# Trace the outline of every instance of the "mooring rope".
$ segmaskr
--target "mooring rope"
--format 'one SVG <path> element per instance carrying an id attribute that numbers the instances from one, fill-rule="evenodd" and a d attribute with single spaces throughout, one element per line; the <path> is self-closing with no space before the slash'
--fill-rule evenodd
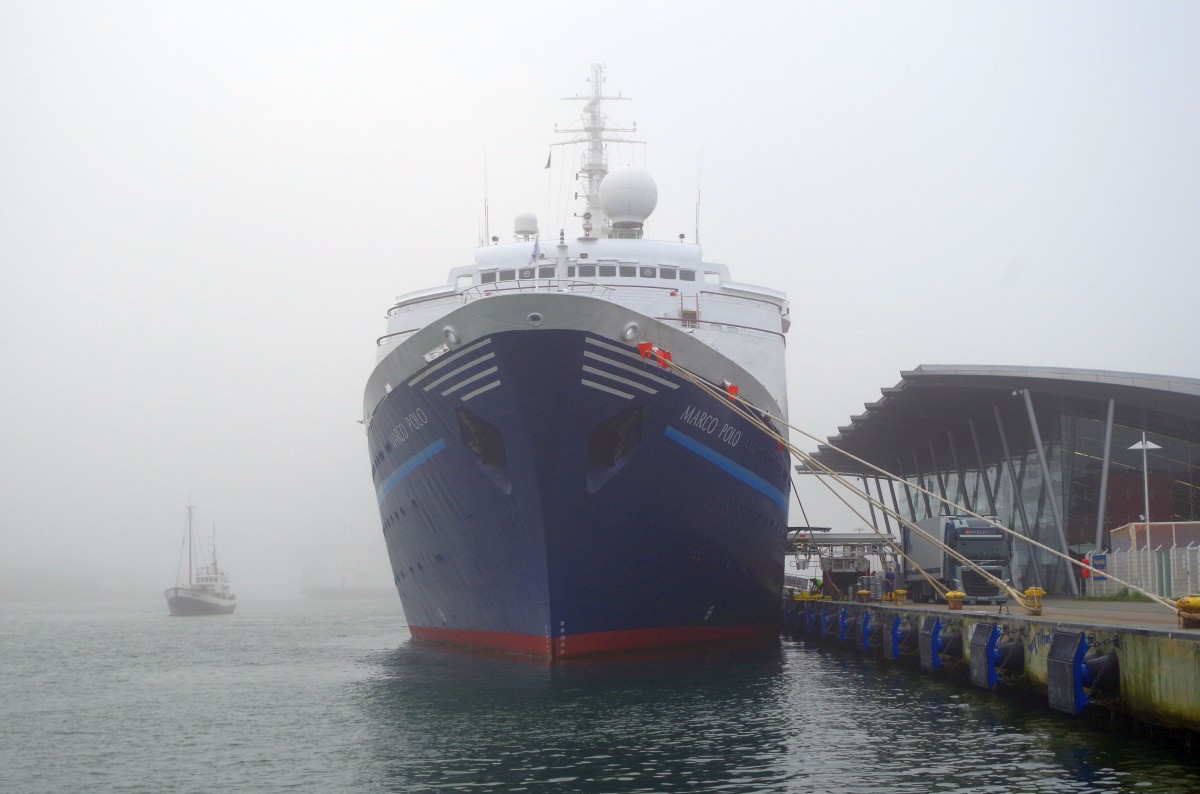
<path id="1" fill-rule="evenodd" d="M 1083 562 L 1002 525 L 998 521 L 970 510 L 823 440 L 754 405 L 742 397 L 734 384 L 726 383 L 723 389 L 672 361 L 671 353 L 649 343 L 643 342 L 637 345 L 643 358 L 651 358 L 665 369 L 671 370 L 717 399 L 730 402 L 731 409 L 769 437 L 796 455 L 813 472 L 826 488 L 833 493 L 878 536 L 896 548 L 896 544 L 850 505 L 822 476 L 828 477 L 893 518 L 900 524 L 919 534 L 1009 594 L 1028 610 L 1032 603 L 1009 583 L 1000 580 L 872 496 L 865 488 L 861 489 L 793 444 L 773 427 L 772 420 L 819 444 L 823 444 L 836 452 L 890 480 L 901 484 L 973 518 L 979 519 L 1007 534 L 1080 568 L 1105 576 L 1122 586 L 1146 596 L 1153 602 L 1179 613 L 1176 603 Z M 934 580 L 919 566 L 915 567 L 932 584 Z"/>

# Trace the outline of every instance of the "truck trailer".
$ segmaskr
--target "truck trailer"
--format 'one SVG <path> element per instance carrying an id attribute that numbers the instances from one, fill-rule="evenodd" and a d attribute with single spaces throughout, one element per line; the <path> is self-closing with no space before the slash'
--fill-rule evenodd
<path id="1" fill-rule="evenodd" d="M 982 576 L 975 568 L 964 564 L 927 538 L 906 526 L 901 529 L 902 548 L 907 559 L 901 558 L 901 578 L 911 600 L 927 604 L 939 595 L 918 570 L 916 565 L 948 589 L 965 592 L 967 603 L 978 604 L 1002 603 L 1007 601 L 1007 592 Z M 1001 581 L 1011 581 L 1012 546 L 1008 534 L 982 520 L 960 516 L 943 515 L 915 522 L 916 526 Z"/>

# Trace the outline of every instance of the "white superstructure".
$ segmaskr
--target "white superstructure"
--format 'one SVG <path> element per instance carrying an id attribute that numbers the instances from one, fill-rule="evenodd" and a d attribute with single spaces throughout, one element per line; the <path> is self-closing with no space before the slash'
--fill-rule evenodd
<path id="1" fill-rule="evenodd" d="M 611 134 L 630 131 L 610 126 L 600 107 L 601 100 L 623 98 L 601 96 L 602 69 L 594 64 L 590 97 L 574 97 L 587 101 L 579 126 L 559 131 L 575 135 L 574 143 L 584 147 L 579 173 L 584 204 L 578 236 L 568 236 L 566 229 L 545 240 L 533 212 L 521 212 L 514 221 L 515 241 L 478 247 L 472 264 L 452 269 L 444 286 L 412 292 L 398 298 L 387 314 L 387 333 L 378 339 L 378 362 L 420 330 L 462 306 L 499 295 L 538 293 L 587 295 L 627 308 L 672 328 L 679 329 L 736 363 L 757 378 L 786 415 L 785 336 L 790 324 L 788 301 L 781 291 L 735 282 L 725 265 L 705 261 L 698 243 L 644 239 L 644 227 L 657 202 L 657 189 L 649 173 L 632 167 L 608 171 L 605 142 L 620 140 Z"/>

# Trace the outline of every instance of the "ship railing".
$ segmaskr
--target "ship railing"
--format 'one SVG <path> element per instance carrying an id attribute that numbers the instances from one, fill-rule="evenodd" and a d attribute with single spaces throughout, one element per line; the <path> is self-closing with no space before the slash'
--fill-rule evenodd
<path id="1" fill-rule="evenodd" d="M 436 308 L 440 303 L 448 306 L 455 305 L 461 305 L 464 301 L 460 293 L 453 293 L 448 295 L 444 293 L 414 298 L 402 301 L 392 306 L 388 311 L 386 316 L 390 317 L 401 314 L 423 309 Z"/>
<path id="2" fill-rule="evenodd" d="M 766 338 L 776 338 L 786 346 L 786 336 L 781 332 L 757 327 L 730 323 L 704 320 L 696 318 L 687 318 L 663 316 L 658 316 L 653 319 L 666 323 L 674 323 L 685 329 L 692 329 L 696 328 L 727 333 L 735 333 Z"/>
<path id="3" fill-rule="evenodd" d="M 547 278 L 509 281 L 489 284 L 474 285 L 464 290 L 461 294 L 464 303 L 487 298 L 502 294 L 523 293 L 562 293 L 583 294 L 604 299 L 611 299 L 614 290 L 614 286 L 571 279 L 553 279 Z"/>
<path id="4" fill-rule="evenodd" d="M 783 308 L 778 300 L 753 297 L 728 291 L 701 290 L 698 294 L 702 300 L 715 299 L 725 303 L 736 303 L 748 307 L 757 307 L 767 306 L 780 313 Z"/>
<path id="5" fill-rule="evenodd" d="M 450 294 L 442 293 L 408 299 L 393 305 L 388 311 L 386 316 L 390 317 L 415 311 L 435 308 L 441 305 L 450 306 L 463 305 L 472 301 L 490 297 L 497 294 L 548 292 L 563 292 L 590 295 L 611 300 L 614 286 L 570 279 L 528 279 L 470 286 L 460 292 Z"/>
<path id="6" fill-rule="evenodd" d="M 694 317 L 655 316 L 654 319 L 666 323 L 674 324 L 683 329 L 700 329 L 725 333 L 735 333 L 766 338 L 777 339 L 786 345 L 786 337 L 782 332 L 746 325 L 705 320 Z M 378 347 L 402 342 L 420 330 L 420 326 L 390 333 L 377 338 L 376 343 Z"/>
<path id="7" fill-rule="evenodd" d="M 378 338 L 376 341 L 377 346 L 383 346 L 389 344 L 402 342 L 421 329 L 417 327 L 387 334 Z"/>
<path id="8" fill-rule="evenodd" d="M 586 294 L 610 300 L 615 296 L 676 297 L 684 297 L 685 289 L 682 285 L 665 286 L 622 283 L 612 284 L 572 279 L 544 278 L 496 282 L 471 286 L 460 292 L 439 292 L 402 301 L 392 306 L 387 313 L 388 317 L 437 307 L 459 305 L 498 294 L 541 292 L 564 292 Z M 782 311 L 778 301 L 713 290 L 702 290 L 693 294 L 700 304 L 712 299 L 740 304 L 744 306 L 768 306 L 777 311 Z"/>

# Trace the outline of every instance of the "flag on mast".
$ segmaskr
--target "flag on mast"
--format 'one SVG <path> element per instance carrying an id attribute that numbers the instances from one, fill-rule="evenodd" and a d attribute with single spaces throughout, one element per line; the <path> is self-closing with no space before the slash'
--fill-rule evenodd
<path id="1" fill-rule="evenodd" d="M 540 235 L 536 237 L 529 262 L 530 265 L 537 263 L 540 257 Z"/>

